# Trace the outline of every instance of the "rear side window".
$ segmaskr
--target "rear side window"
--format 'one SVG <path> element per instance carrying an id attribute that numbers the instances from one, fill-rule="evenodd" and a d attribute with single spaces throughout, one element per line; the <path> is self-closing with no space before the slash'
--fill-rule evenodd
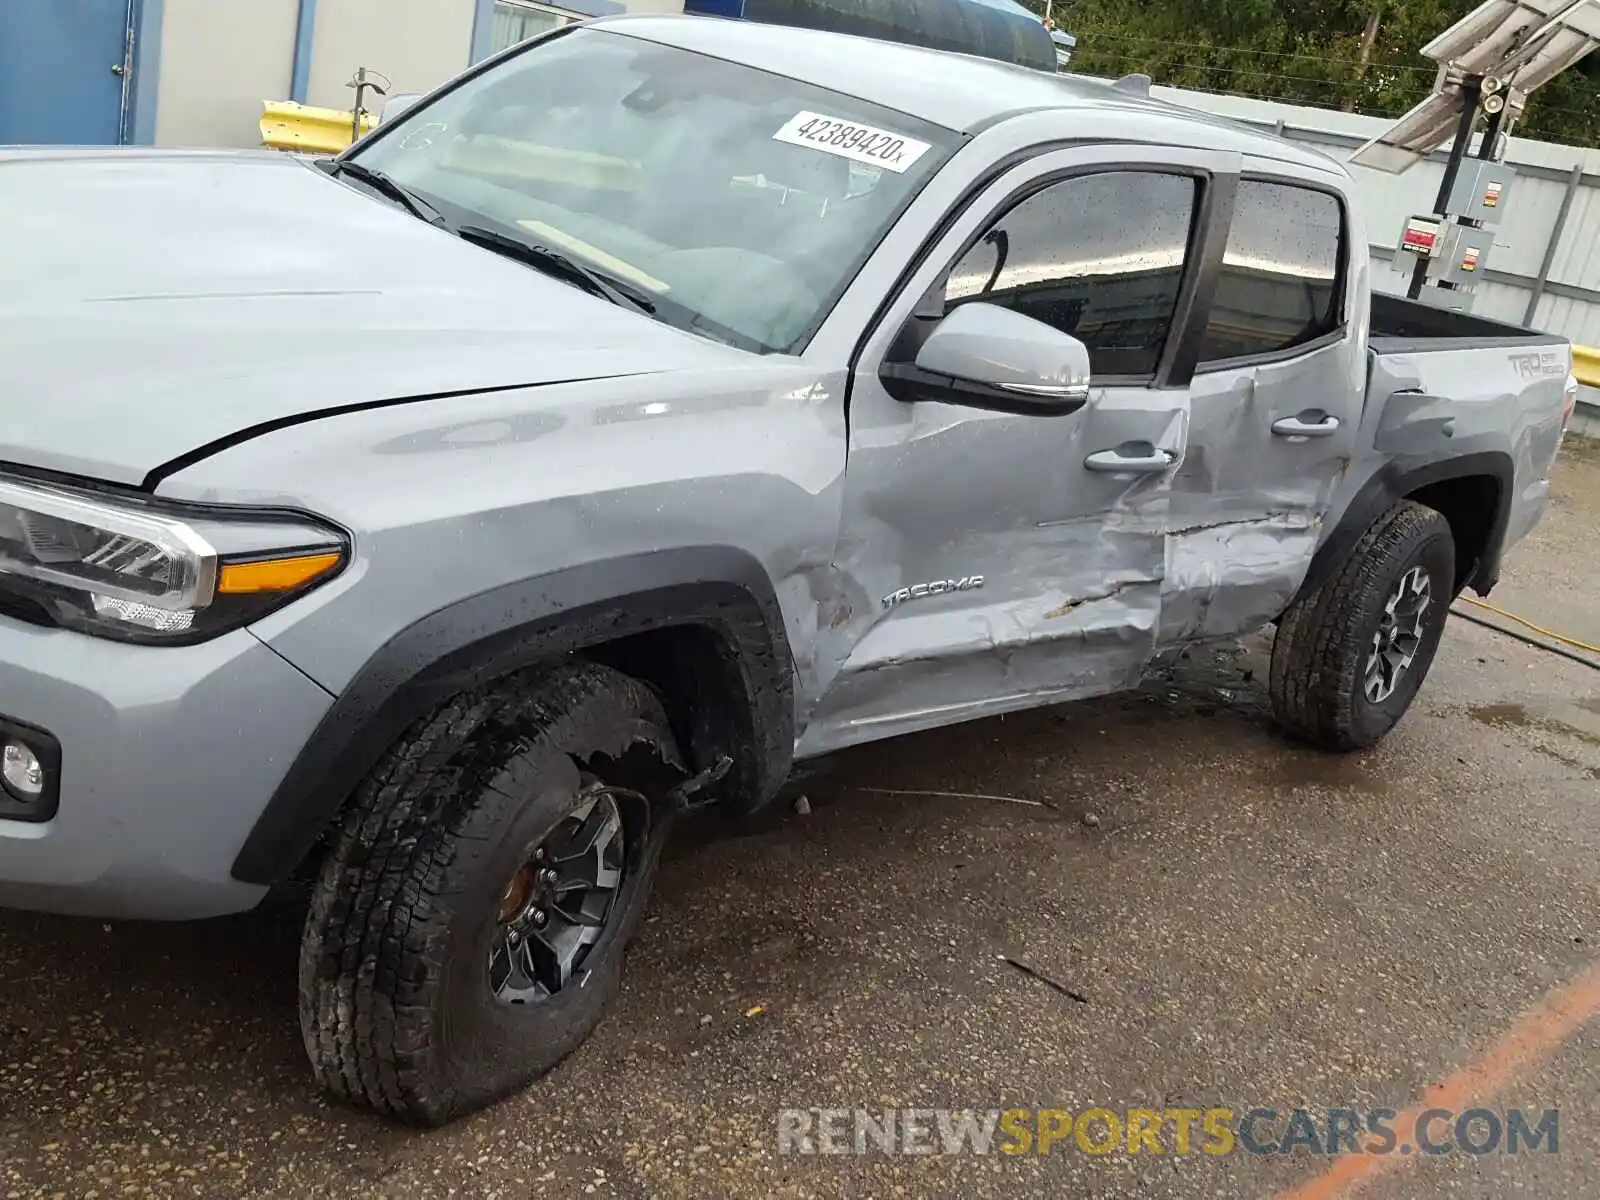
<path id="1" fill-rule="evenodd" d="M 946 311 L 963 302 L 982 301 L 1010 308 L 1079 338 L 1088 348 L 1095 376 L 1140 377 L 1153 375 L 1170 334 L 1186 266 L 1199 185 L 1194 177 L 1148 171 L 1110 171 L 1062 180 L 1028 196 L 1001 215 L 953 267 L 944 292 Z"/>
<path id="2" fill-rule="evenodd" d="M 1199 357 L 1202 363 L 1279 353 L 1316 340 L 1340 328 L 1343 322 L 1342 281 L 1343 216 L 1340 201 L 1330 194 L 1288 184 L 1246 179 L 1240 182 L 1222 270 Z"/>

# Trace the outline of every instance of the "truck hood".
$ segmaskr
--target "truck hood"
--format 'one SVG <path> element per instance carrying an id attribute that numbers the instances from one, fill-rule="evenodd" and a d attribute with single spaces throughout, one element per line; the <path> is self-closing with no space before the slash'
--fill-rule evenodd
<path id="1" fill-rule="evenodd" d="M 0 160 L 0 460 L 135 485 L 172 459 L 261 427 L 355 406 L 476 391 L 705 367 L 747 358 L 742 352 L 669 328 L 441 231 L 295 157 L 269 152 L 6 149 Z"/>

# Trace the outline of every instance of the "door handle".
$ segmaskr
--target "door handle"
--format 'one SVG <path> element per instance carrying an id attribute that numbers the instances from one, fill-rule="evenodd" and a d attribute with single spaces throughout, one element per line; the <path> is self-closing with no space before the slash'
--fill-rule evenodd
<path id="1" fill-rule="evenodd" d="M 1332 435 L 1340 428 L 1340 420 L 1336 417 L 1325 413 L 1315 420 L 1305 419 L 1309 414 L 1304 413 L 1279 419 L 1272 424 L 1271 429 L 1275 435 L 1290 437 L 1324 437 Z"/>
<path id="2" fill-rule="evenodd" d="M 1085 460 L 1084 465 L 1089 471 L 1127 473 L 1158 473 L 1166 471 L 1172 464 L 1175 455 L 1157 448 L 1146 454 L 1123 454 L 1121 447 L 1091 453 Z"/>

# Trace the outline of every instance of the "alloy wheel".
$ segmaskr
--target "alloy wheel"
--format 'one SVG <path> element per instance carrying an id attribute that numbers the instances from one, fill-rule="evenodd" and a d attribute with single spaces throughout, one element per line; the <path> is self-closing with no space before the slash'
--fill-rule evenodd
<path id="1" fill-rule="evenodd" d="M 1373 637 L 1364 675 L 1364 692 L 1371 703 L 1380 704 L 1388 700 L 1413 662 L 1422 644 L 1424 629 L 1424 616 L 1432 604 L 1431 583 L 1428 573 L 1421 565 L 1404 572 L 1389 595 Z"/>
<path id="2" fill-rule="evenodd" d="M 544 838 L 507 885 L 495 916 L 496 926 L 489 956 L 489 983 L 496 998 L 505 1003 L 524 1004 L 546 1000 L 574 982 L 583 983 L 582 963 L 615 912 L 627 861 L 629 833 L 620 799 L 644 799 L 634 793 L 587 779 L 580 794 L 583 801 Z"/>

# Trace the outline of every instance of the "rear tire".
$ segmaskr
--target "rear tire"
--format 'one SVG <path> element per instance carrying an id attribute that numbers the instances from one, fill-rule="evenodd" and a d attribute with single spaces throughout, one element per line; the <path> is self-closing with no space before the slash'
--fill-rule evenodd
<path id="1" fill-rule="evenodd" d="M 1405 500 L 1374 521 L 1333 576 L 1291 606 L 1279 622 L 1272 652 L 1269 691 L 1274 717 L 1288 733 L 1327 750 L 1344 751 L 1368 747 L 1380 740 L 1404 715 L 1432 664 L 1454 593 L 1455 547 L 1449 524 L 1438 511 Z"/>
<path id="2" fill-rule="evenodd" d="M 519 1091 L 577 1047 L 598 1023 L 619 985 L 624 950 L 644 909 L 672 812 L 664 792 L 683 772 L 660 702 L 645 684 L 603 666 L 574 661 L 525 673 L 484 692 L 460 695 L 414 726 L 358 789 L 318 879 L 302 940 L 299 969 L 300 1016 L 304 1043 L 319 1084 L 338 1097 L 414 1124 L 438 1126 Z M 541 880 L 546 862 L 604 879 L 604 887 Z M 554 970 L 549 987 L 535 986 L 536 961 Z M 511 971 L 509 955 L 543 950 Z"/>

